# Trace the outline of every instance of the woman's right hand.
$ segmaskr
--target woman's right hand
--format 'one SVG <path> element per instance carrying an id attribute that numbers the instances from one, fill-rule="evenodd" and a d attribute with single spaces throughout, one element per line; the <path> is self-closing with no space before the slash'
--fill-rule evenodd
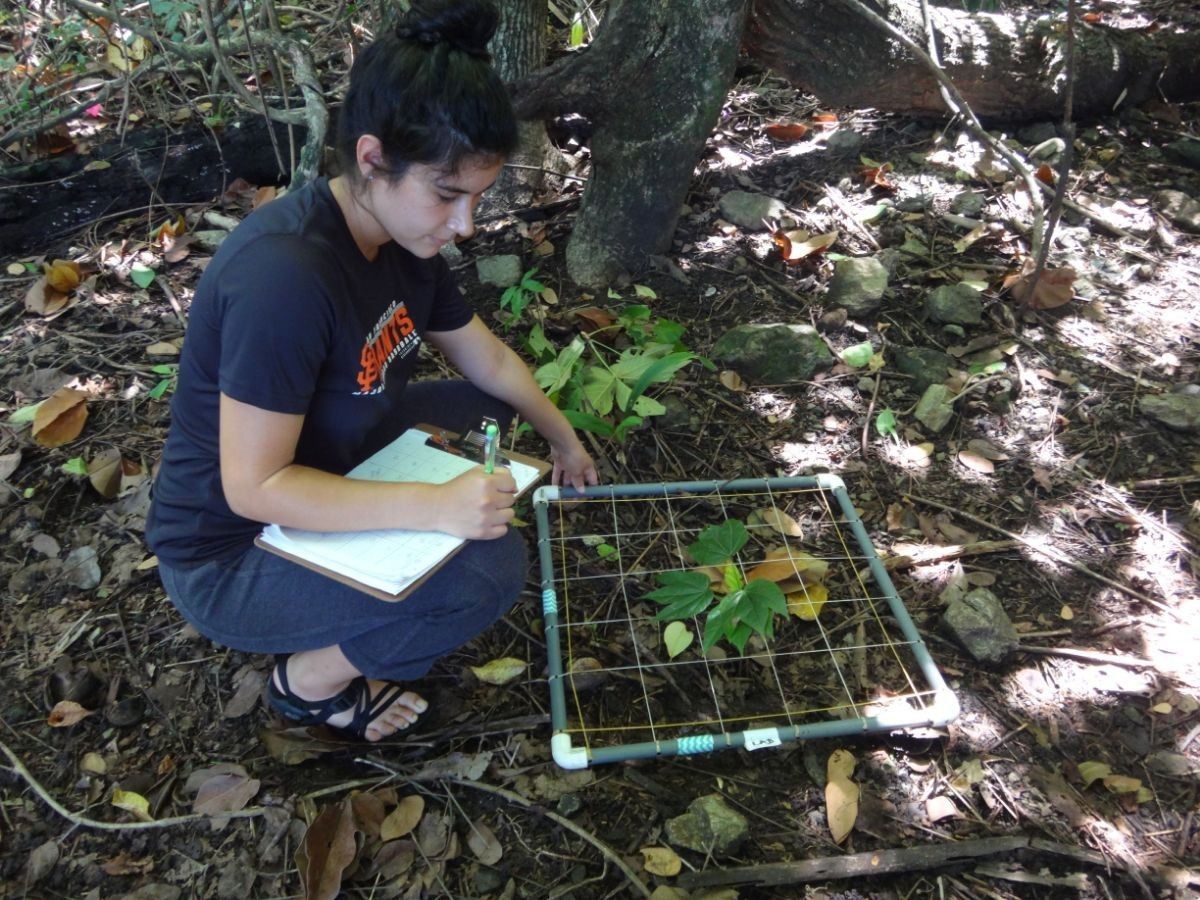
<path id="1" fill-rule="evenodd" d="M 516 484 L 511 473 L 501 466 L 488 475 L 482 467 L 477 467 L 441 485 L 436 514 L 436 530 L 467 539 L 496 539 L 506 534 L 508 524 L 515 516 L 514 507 L 516 492 Z"/>

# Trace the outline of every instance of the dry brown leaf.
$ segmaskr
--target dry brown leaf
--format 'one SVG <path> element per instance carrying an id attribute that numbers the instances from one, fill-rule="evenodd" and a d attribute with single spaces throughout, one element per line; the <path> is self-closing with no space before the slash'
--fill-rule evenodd
<path id="1" fill-rule="evenodd" d="M 836 231 L 814 236 L 803 229 L 785 232 L 781 229 L 775 231 L 772 236 L 774 241 L 781 251 L 783 261 L 788 264 L 797 264 L 809 257 L 823 253 L 837 241 L 839 235 Z"/>
<path id="2" fill-rule="evenodd" d="M 24 304 L 27 310 L 36 314 L 48 317 L 63 311 L 73 305 L 74 296 L 54 290 L 48 283 L 44 276 L 33 282 L 25 295 Z"/>
<path id="3" fill-rule="evenodd" d="M 958 461 L 968 468 L 976 472 L 989 475 L 994 473 L 995 469 L 994 463 L 989 459 L 971 450 L 963 450 L 958 453 Z"/>
<path id="4" fill-rule="evenodd" d="M 837 114 L 832 113 L 817 113 L 812 116 L 812 121 L 822 128 L 832 128 L 837 126 L 838 122 Z"/>
<path id="5" fill-rule="evenodd" d="M 841 843 L 852 832 L 858 813 L 859 789 L 851 780 L 830 778 L 826 785 L 825 793 L 828 825 L 832 837 L 835 843 Z"/>
<path id="6" fill-rule="evenodd" d="M 503 848 L 491 829 L 481 821 L 469 823 L 467 835 L 467 844 L 469 848 L 479 861 L 488 866 L 495 866 L 503 858 Z"/>
<path id="7" fill-rule="evenodd" d="M 777 508 L 754 509 L 747 517 L 747 525 L 753 525 L 762 524 L 785 536 L 803 539 L 804 535 L 803 530 L 798 521 L 788 514 Z"/>
<path id="8" fill-rule="evenodd" d="M 586 333 L 590 333 L 611 327 L 617 320 L 609 311 L 596 307 L 588 307 L 578 310 L 574 313 L 575 317 L 580 320 L 582 330 Z"/>
<path id="9" fill-rule="evenodd" d="M 770 560 L 757 565 L 746 574 L 746 581 L 765 580 L 778 583 L 794 577 L 799 574 L 795 565 L 789 560 Z"/>
<path id="10" fill-rule="evenodd" d="M 111 448 L 100 453 L 88 462 L 88 477 L 92 485 L 105 500 L 112 500 L 117 496 L 120 486 L 122 475 L 122 460 L 120 451 L 115 448 Z"/>
<path id="11" fill-rule="evenodd" d="M 61 388 L 39 406 L 35 415 L 32 430 L 32 435 L 35 441 L 42 446 L 50 448 L 58 447 L 75 439 L 80 433 L 87 418 L 86 393 L 69 388 Z"/>
<path id="12" fill-rule="evenodd" d="M 807 553 L 791 551 L 787 546 L 770 550 L 765 556 L 767 561 L 786 560 L 793 566 L 794 573 L 798 575 L 800 580 L 807 584 L 823 581 L 828 574 L 829 564 L 826 560 L 814 557 Z"/>
<path id="13" fill-rule="evenodd" d="M 340 892 L 343 873 L 354 861 L 358 853 L 355 837 L 357 826 L 349 799 L 324 807 L 308 828 L 295 856 L 306 900 L 334 900 Z"/>
<path id="14" fill-rule="evenodd" d="M 808 127 L 800 123 L 773 123 L 765 126 L 764 131 L 772 140 L 783 142 L 794 142 L 803 139 L 808 131 Z"/>
<path id="15" fill-rule="evenodd" d="M 240 774 L 228 773 L 213 776 L 200 786 L 193 804 L 193 813 L 214 816 L 241 810 L 259 792 L 260 781 Z"/>
<path id="16" fill-rule="evenodd" d="M 420 795 L 410 795 L 403 798 L 396 807 L 384 820 L 380 828 L 380 838 L 384 841 L 389 841 L 410 834 L 420 821 L 424 813 L 425 801 Z"/>
<path id="17" fill-rule="evenodd" d="M 132 858 L 127 854 L 123 852 L 100 865 L 101 870 L 110 876 L 133 875 L 144 875 L 153 870 L 155 864 L 153 856 L 149 856 L 139 859 Z"/>
<path id="18" fill-rule="evenodd" d="M 278 189 L 273 186 L 264 186 L 259 188 L 254 192 L 251 204 L 251 209 L 255 209 L 272 201 L 277 197 Z"/>
<path id="19" fill-rule="evenodd" d="M 350 799 L 358 827 L 365 835 L 369 841 L 379 841 L 382 824 L 386 817 L 386 810 L 384 801 L 375 793 L 354 793 Z"/>
<path id="20" fill-rule="evenodd" d="M 1039 181 L 1051 186 L 1055 185 L 1055 174 L 1053 168 L 1048 164 L 1041 164 L 1034 174 Z"/>
<path id="21" fill-rule="evenodd" d="M 732 370 L 723 370 L 718 377 L 721 384 L 728 389 L 735 392 L 744 392 L 748 389 L 746 384 L 739 374 Z"/>
<path id="22" fill-rule="evenodd" d="M 968 442 L 967 448 L 980 456 L 989 460 L 996 461 L 1005 461 L 1009 459 L 1009 455 L 1000 448 L 988 441 L 983 439 L 973 439 Z"/>
<path id="23" fill-rule="evenodd" d="M 47 723 L 50 727 L 59 728 L 72 726 L 90 715 L 94 714 L 95 710 L 88 710 L 75 701 L 61 700 L 53 707 L 48 716 Z"/>
<path id="24" fill-rule="evenodd" d="M 1035 288 L 1031 289 L 1031 280 L 1036 264 L 1033 260 L 1026 260 L 1019 274 L 1009 275 L 1004 279 L 1003 286 L 1016 299 L 1032 309 L 1037 310 L 1053 309 L 1069 303 L 1074 297 L 1073 283 L 1078 275 L 1072 267 L 1064 267 L 1055 269 L 1047 268 L 1043 270 Z"/>
<path id="25" fill-rule="evenodd" d="M 180 347 L 172 342 L 156 342 L 146 347 L 146 354 L 152 356 L 178 356 L 180 352 Z"/>

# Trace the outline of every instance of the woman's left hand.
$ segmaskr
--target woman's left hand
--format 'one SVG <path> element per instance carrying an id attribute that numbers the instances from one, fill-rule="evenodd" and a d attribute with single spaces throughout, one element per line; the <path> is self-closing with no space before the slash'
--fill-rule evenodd
<path id="1" fill-rule="evenodd" d="M 553 461 L 553 469 L 551 483 L 557 485 L 569 485 L 581 490 L 587 485 L 597 485 L 599 481 L 594 462 L 573 431 L 568 439 L 551 445 L 551 457 Z"/>

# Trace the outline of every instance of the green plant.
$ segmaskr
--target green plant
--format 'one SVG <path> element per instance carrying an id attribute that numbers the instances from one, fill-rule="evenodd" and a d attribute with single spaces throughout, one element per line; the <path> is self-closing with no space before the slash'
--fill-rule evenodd
<path id="1" fill-rule="evenodd" d="M 155 400 L 162 399 L 174 386 L 178 368 L 177 364 L 160 364 L 151 367 L 151 371 L 161 377 L 154 387 L 147 393 L 148 397 Z"/>
<path id="2" fill-rule="evenodd" d="M 774 614 L 789 615 L 787 598 L 778 584 L 768 578 L 745 579 L 734 558 L 750 538 L 744 523 L 731 518 L 720 524 L 706 527 L 686 550 L 700 566 L 716 567 L 721 577 L 719 585 L 725 592 L 717 603 L 712 579 L 707 572 L 692 570 L 669 571 L 656 575 L 660 587 L 646 596 L 663 607 L 656 615 L 657 620 L 668 622 L 689 619 L 707 611 L 701 644 L 706 653 L 717 640 L 724 638 L 741 653 L 752 634 L 758 633 L 769 640 L 774 635 Z"/>
<path id="3" fill-rule="evenodd" d="M 574 426 L 621 442 L 647 418 L 665 413 L 666 406 L 645 393 L 652 385 L 670 382 L 680 369 L 701 357 L 683 348 L 678 342 L 684 328 L 666 320 L 650 321 L 649 309 L 635 307 L 624 312 L 610 328 L 576 336 L 567 347 L 557 352 L 539 324 L 531 328 L 525 347 L 541 365 L 535 372 L 535 379 Z M 602 342 L 599 337 L 609 331 L 623 331 L 632 345 L 620 351 Z"/>
<path id="4" fill-rule="evenodd" d="M 537 273 L 537 268 L 533 267 L 525 272 L 518 283 L 505 289 L 501 296 L 499 304 L 501 310 L 509 310 L 509 316 L 504 322 L 505 328 L 510 328 L 519 321 L 524 311 L 536 296 L 546 290 L 545 286 L 534 277 Z"/>

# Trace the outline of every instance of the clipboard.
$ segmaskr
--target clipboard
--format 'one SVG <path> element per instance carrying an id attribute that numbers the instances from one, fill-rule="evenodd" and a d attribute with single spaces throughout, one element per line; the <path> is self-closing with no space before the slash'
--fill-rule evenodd
<path id="1" fill-rule="evenodd" d="M 399 530 L 334 533 L 311 532 L 270 525 L 255 539 L 255 546 L 389 603 L 403 600 L 460 551 L 467 541 L 440 533 Z M 378 481 L 403 481 L 442 483 L 482 462 L 483 444 L 472 430 L 463 435 L 424 424 L 411 428 L 348 473 L 347 477 Z M 518 482 L 518 497 L 551 471 L 551 463 L 524 454 L 499 452 L 496 463 L 509 466 Z M 412 574 L 397 564 L 389 577 L 374 577 L 393 565 L 384 555 L 397 552 L 411 555 L 410 569 L 421 568 Z"/>

